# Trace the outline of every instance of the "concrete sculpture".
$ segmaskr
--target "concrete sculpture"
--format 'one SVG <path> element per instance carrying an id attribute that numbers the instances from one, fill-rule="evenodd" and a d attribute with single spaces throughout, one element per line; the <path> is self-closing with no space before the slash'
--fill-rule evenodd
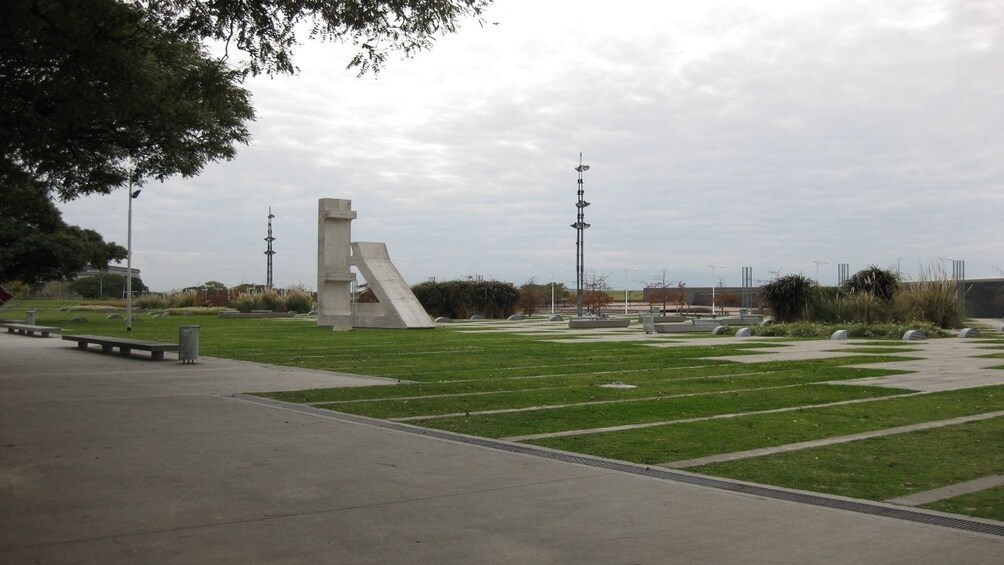
<path id="1" fill-rule="evenodd" d="M 391 260 L 385 244 L 369 242 L 351 242 L 351 221 L 358 216 L 351 208 L 351 201 L 343 199 L 319 199 L 318 218 L 318 304 L 317 325 L 331 327 L 336 331 L 346 331 L 354 328 L 413 329 L 434 328 L 435 324 L 425 311 Z M 354 265 L 377 298 L 377 303 L 355 303 L 351 294 L 356 277 L 351 269 Z"/>

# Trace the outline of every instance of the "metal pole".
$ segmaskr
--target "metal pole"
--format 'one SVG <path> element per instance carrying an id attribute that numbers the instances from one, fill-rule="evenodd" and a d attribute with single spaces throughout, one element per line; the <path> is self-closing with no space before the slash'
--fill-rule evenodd
<path id="1" fill-rule="evenodd" d="M 126 291 L 127 295 L 126 330 L 131 332 L 132 328 L 132 274 L 131 261 L 132 257 L 131 250 L 132 228 L 132 202 L 134 198 L 132 189 L 133 185 L 134 168 L 130 169 L 127 193 L 128 202 L 127 225 L 127 264 Z"/>
<path id="2" fill-rule="evenodd" d="M 589 169 L 589 165 L 582 165 L 582 154 L 580 151 L 580 157 L 579 164 L 575 169 L 578 173 L 577 186 L 578 184 L 577 197 L 577 222 L 571 226 L 576 229 L 576 281 L 577 303 L 577 316 L 581 317 L 583 313 L 584 256 L 584 230 L 590 226 L 584 222 L 584 209 L 590 204 L 584 200 L 583 173 Z"/>
<path id="3" fill-rule="evenodd" d="M 272 244 L 275 239 L 272 234 L 272 220 L 275 216 L 269 206 L 268 213 L 268 231 L 265 240 L 267 243 L 267 248 L 265 252 L 267 256 L 267 266 L 266 287 L 271 289 L 273 286 L 273 256 L 275 253 Z"/>
<path id="4" fill-rule="evenodd" d="M 712 270 L 713 274 L 712 289 L 712 293 L 711 312 L 713 318 L 715 314 L 715 286 L 717 274 L 717 269 L 724 268 L 724 265 L 708 265 Z"/>
<path id="5" fill-rule="evenodd" d="M 628 315 L 628 292 L 629 294 L 628 286 L 627 269 L 624 269 L 625 273 L 625 302 L 624 304 L 625 308 L 624 313 Z"/>

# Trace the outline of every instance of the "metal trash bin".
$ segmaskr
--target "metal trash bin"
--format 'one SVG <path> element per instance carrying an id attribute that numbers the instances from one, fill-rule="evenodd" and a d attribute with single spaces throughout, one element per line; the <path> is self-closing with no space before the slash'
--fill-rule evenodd
<path id="1" fill-rule="evenodd" d="M 651 313 L 643 313 L 641 315 L 644 331 L 647 334 L 655 333 L 654 322 L 654 315 Z"/>
<path id="2" fill-rule="evenodd" d="M 36 310 L 25 310 L 25 325 L 36 325 Z"/>
<path id="3" fill-rule="evenodd" d="M 179 359 L 184 364 L 194 364 L 199 356 L 199 325 L 185 325 L 179 327 Z"/>

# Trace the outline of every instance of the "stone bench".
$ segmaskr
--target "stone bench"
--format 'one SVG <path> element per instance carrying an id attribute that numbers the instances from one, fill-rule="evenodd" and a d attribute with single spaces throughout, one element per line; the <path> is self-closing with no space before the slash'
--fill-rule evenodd
<path id="1" fill-rule="evenodd" d="M 683 333 L 706 332 L 711 332 L 717 327 L 725 325 L 721 320 L 713 319 L 693 319 L 682 322 L 660 323 L 653 324 L 653 328 L 656 333 Z"/>
<path id="2" fill-rule="evenodd" d="M 76 342 L 78 349 L 86 350 L 90 344 L 100 345 L 102 353 L 112 353 L 114 348 L 118 347 L 120 356 L 129 356 L 133 349 L 145 351 L 150 351 L 152 360 L 163 360 L 165 351 L 177 352 L 179 348 L 178 344 L 102 336 L 88 335 L 63 335 L 61 339 Z"/>
<path id="3" fill-rule="evenodd" d="M 578 318 L 569 320 L 568 329 L 585 329 L 608 328 L 624 328 L 630 325 L 630 319 L 607 319 Z"/>
<path id="4" fill-rule="evenodd" d="M 644 313 L 639 316 L 639 321 L 644 322 L 645 318 L 650 316 L 653 323 L 672 323 L 683 322 L 689 320 L 685 317 L 680 315 L 655 315 Z"/>
<path id="5" fill-rule="evenodd" d="M 23 335 L 34 336 L 37 331 L 41 337 L 49 337 L 50 332 L 61 332 L 60 328 L 20 323 L 12 323 L 8 322 L 1 325 L 7 329 L 8 333 L 17 333 Z"/>

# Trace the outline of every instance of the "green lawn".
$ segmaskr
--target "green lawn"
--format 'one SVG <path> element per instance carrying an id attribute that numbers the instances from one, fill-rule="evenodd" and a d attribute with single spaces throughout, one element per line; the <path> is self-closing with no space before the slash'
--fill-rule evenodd
<path id="1" fill-rule="evenodd" d="M 908 357 L 924 347 L 888 339 L 856 342 L 856 356 L 806 361 L 737 363 L 710 359 L 765 348 L 764 343 L 727 341 L 710 346 L 649 347 L 635 342 L 580 343 L 560 342 L 560 333 L 541 337 L 508 333 L 466 333 L 456 326 L 413 331 L 371 330 L 332 332 L 307 319 L 219 319 L 214 316 L 178 316 L 159 320 L 137 311 L 131 337 L 176 342 L 179 325 L 199 324 L 201 355 L 398 379 L 400 385 L 269 393 L 261 395 L 291 402 L 309 402 L 329 409 L 382 418 L 405 418 L 412 424 L 489 437 L 505 437 L 650 424 L 655 427 L 532 440 L 537 445 L 648 464 L 654 464 L 1000 410 L 1004 410 L 1004 389 L 996 387 L 920 395 L 900 390 L 852 385 L 854 379 L 893 374 L 867 365 Z M 692 469 L 702 473 L 878 500 L 1004 471 L 1004 429 L 999 419 Z M 59 311 L 54 303 L 38 303 L 37 324 L 63 327 L 67 332 L 125 336 L 124 323 L 97 312 Z M 1002 519 L 987 508 L 1000 503 L 1001 489 L 944 502 L 943 510 Z M 1000 339 L 989 338 L 987 355 L 995 358 Z M 0 317 L 20 319 L 24 312 L 10 307 Z M 616 381 L 636 386 L 628 389 L 601 387 Z M 766 346 L 783 347 L 789 340 L 776 340 Z M 850 401 L 854 404 L 811 407 Z"/>
<path id="2" fill-rule="evenodd" d="M 922 506 L 930 509 L 991 519 L 1000 521 L 1004 521 L 1004 486 L 1003 486 L 932 503 Z"/>
<path id="3" fill-rule="evenodd" d="M 874 500 L 885 500 L 1004 472 L 1004 417 L 916 432 L 733 462 L 708 465 L 691 469 L 696 472 L 792 488 Z"/>
<path id="4" fill-rule="evenodd" d="M 725 420 L 695 422 L 619 432 L 534 440 L 530 443 L 558 449 L 647 464 L 665 463 L 724 453 L 735 452 L 897 427 L 935 420 L 1004 410 L 1004 387 L 989 387 L 935 393 L 905 397 L 890 397 L 877 402 L 828 407 L 769 414 L 756 414 Z"/>

